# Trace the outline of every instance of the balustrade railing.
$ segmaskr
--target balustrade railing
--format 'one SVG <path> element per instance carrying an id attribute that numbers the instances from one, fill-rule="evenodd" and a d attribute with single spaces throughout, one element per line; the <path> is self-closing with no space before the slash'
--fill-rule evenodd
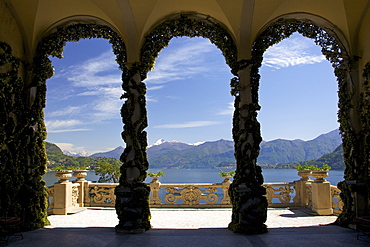
<path id="1" fill-rule="evenodd" d="M 262 185 L 266 188 L 266 196 L 268 201 L 269 207 L 283 207 L 298 206 L 294 200 L 293 200 L 296 194 L 295 183 L 293 182 L 290 183 L 287 182 L 283 183 L 266 183 Z"/>
<path id="2" fill-rule="evenodd" d="M 264 183 L 263 185 L 266 189 L 266 195 L 269 207 L 303 207 L 310 208 L 315 212 L 322 215 L 326 215 L 333 214 L 337 215 L 341 212 L 343 205 L 340 195 L 340 190 L 326 181 L 311 180 L 304 178 L 293 182 L 275 183 Z M 227 176 L 222 183 L 215 183 L 171 184 L 161 183 L 156 177 L 152 182 L 147 184 L 151 188 L 150 199 L 150 206 L 154 208 L 227 208 L 232 207 L 228 191 L 231 182 Z M 117 183 L 93 183 L 80 178 L 72 183 L 64 180 L 49 187 L 47 191 L 49 199 L 49 206 L 48 213 L 53 214 L 65 214 L 77 207 L 114 207 L 116 199 L 114 192 Z M 60 203 L 62 197 L 67 209 L 60 211 L 63 206 Z M 55 202 L 59 203 L 57 206 Z"/>
<path id="3" fill-rule="evenodd" d="M 342 212 L 343 206 L 344 205 L 342 199 L 340 197 L 341 190 L 336 187 L 338 186 L 335 186 L 331 185 L 331 191 L 332 203 L 333 213 L 334 215 L 338 215 Z"/>

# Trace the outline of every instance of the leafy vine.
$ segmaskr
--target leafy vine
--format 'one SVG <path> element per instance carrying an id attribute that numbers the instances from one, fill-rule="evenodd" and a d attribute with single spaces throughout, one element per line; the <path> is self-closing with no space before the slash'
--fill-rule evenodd
<path id="1" fill-rule="evenodd" d="M 350 66 L 351 62 L 348 58 L 348 54 L 340 47 L 336 39 L 321 28 L 310 21 L 302 20 L 281 19 L 267 28 L 256 40 L 253 47 L 252 54 L 253 65 L 251 71 L 252 96 L 254 104 L 258 104 L 259 69 L 262 63 L 263 54 L 268 47 L 279 42 L 288 37 L 295 32 L 298 32 L 304 36 L 313 39 L 315 43 L 322 47 L 321 51 L 328 61 L 330 61 L 334 69 L 334 73 L 337 78 L 339 90 L 338 92 L 339 98 L 338 109 L 338 120 L 340 123 L 340 131 L 343 142 L 344 158 L 346 166 L 345 179 L 353 179 L 360 174 L 355 174 L 355 166 L 361 166 L 362 162 L 361 150 L 358 137 L 354 128 L 351 123 L 350 112 L 353 108 L 352 102 L 353 100 L 353 93 L 349 85 Z M 345 203 L 343 212 L 339 217 L 337 222 L 340 224 L 346 224 L 353 214 L 351 194 L 354 188 L 341 182 L 338 186 L 343 190 L 341 195 Z"/>
<path id="2" fill-rule="evenodd" d="M 155 59 L 157 58 L 158 54 L 164 47 L 168 46 L 169 41 L 174 37 L 186 36 L 189 37 L 203 37 L 208 39 L 220 49 L 226 60 L 226 63 L 232 68 L 236 67 L 237 57 L 236 48 L 232 36 L 220 24 L 208 17 L 201 17 L 195 14 L 184 14 L 186 13 L 175 16 L 168 20 L 163 22 L 146 35 L 144 45 L 141 51 L 141 59 L 143 76 L 145 77 L 147 72 L 153 69 Z"/>
<path id="3" fill-rule="evenodd" d="M 23 189 L 22 195 L 29 195 L 29 197 L 22 198 L 22 203 L 26 205 L 30 205 L 27 214 L 28 229 L 33 229 L 41 227 L 47 223 L 47 195 L 46 190 L 42 181 L 42 176 L 45 172 L 46 156 L 44 142 L 46 135 L 46 129 L 43 120 L 43 108 L 45 107 L 46 85 L 46 80 L 53 75 L 53 70 L 51 62 L 49 58 L 50 55 L 55 57 L 62 58 L 63 50 L 67 41 L 77 41 L 84 38 L 103 38 L 108 39 L 112 46 L 113 51 L 116 56 L 116 61 L 123 70 L 126 57 L 126 50 L 123 42 L 116 32 L 106 26 L 91 24 L 75 24 L 65 27 L 58 27 L 56 31 L 43 39 L 38 44 L 33 62 L 32 73 L 32 80 L 27 89 L 36 94 L 32 96 L 24 95 L 22 99 L 29 99 L 31 105 L 26 115 L 29 122 L 27 125 L 27 133 L 22 140 L 24 140 L 22 148 L 29 147 L 26 155 L 30 161 L 22 163 L 29 163 L 28 173 L 24 175 L 27 182 Z M 28 105 L 24 101 L 22 105 Z"/>

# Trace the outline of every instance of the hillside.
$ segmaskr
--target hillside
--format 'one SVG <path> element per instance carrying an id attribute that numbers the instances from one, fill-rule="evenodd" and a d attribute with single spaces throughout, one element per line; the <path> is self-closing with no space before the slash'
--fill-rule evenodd
<path id="1" fill-rule="evenodd" d="M 89 156 L 90 157 L 109 157 L 117 159 L 120 159 L 121 154 L 123 153 L 124 149 L 122 146 L 120 146 L 111 151 L 105 152 L 95 153 Z"/>
<path id="2" fill-rule="evenodd" d="M 148 148 L 148 159 L 151 168 L 160 168 L 164 167 L 171 168 L 212 168 L 223 162 L 230 162 L 235 163 L 234 154 L 234 147 L 233 142 L 225 140 L 218 140 L 220 141 L 206 142 L 198 146 L 194 146 L 182 143 L 168 142 Z"/>
<path id="3" fill-rule="evenodd" d="M 261 146 L 260 154 L 258 158 L 258 163 L 265 164 L 274 164 L 285 163 L 308 160 L 315 159 L 320 157 L 325 154 L 333 152 L 341 143 L 341 139 L 338 130 L 335 130 L 328 133 L 321 135 L 314 139 L 309 141 L 295 140 L 287 140 L 279 139 L 267 142 L 262 142 L 260 146 Z"/>
<path id="4" fill-rule="evenodd" d="M 64 155 L 61 149 L 56 145 L 51 143 L 45 142 L 46 151 L 48 162 L 47 166 L 48 168 L 52 168 L 56 166 L 69 167 L 79 167 L 81 166 L 94 168 L 99 162 L 105 162 L 113 164 L 120 164 L 120 161 L 116 159 L 109 157 L 75 157 Z"/>
<path id="5" fill-rule="evenodd" d="M 343 151 L 342 144 L 341 144 L 332 152 L 324 155 L 317 159 L 302 161 L 298 162 L 286 163 L 279 164 L 275 167 L 278 168 L 293 168 L 295 164 L 296 165 L 313 164 L 319 165 L 320 166 L 323 164 L 327 164 L 333 168 L 331 169 L 338 170 L 343 170 L 345 167 L 343 155 Z"/>

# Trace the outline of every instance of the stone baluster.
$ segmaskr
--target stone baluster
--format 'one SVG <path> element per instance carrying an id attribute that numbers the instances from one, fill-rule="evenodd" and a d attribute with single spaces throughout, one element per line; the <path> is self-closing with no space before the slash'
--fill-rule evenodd
<path id="1" fill-rule="evenodd" d="M 231 204 L 229 193 L 229 188 L 231 183 L 230 179 L 231 177 L 230 175 L 226 175 L 222 177 L 224 177 L 224 181 L 221 184 L 222 189 L 223 193 L 223 198 L 221 199 L 221 203 L 224 204 Z"/>
<path id="2" fill-rule="evenodd" d="M 85 178 L 87 175 L 87 171 L 85 170 L 75 170 L 73 174 L 73 176 L 77 178 L 77 179 L 72 182 L 77 183 L 81 185 L 78 187 L 79 192 L 78 203 L 80 207 L 84 207 L 85 196 L 86 188 L 88 188 L 90 182 L 85 179 Z"/>
<path id="3" fill-rule="evenodd" d="M 307 206 L 308 202 L 308 196 L 306 192 L 306 184 L 311 182 L 313 181 L 309 179 L 310 174 L 311 176 L 311 171 L 307 169 L 301 169 L 303 170 L 298 170 L 298 176 L 302 177 L 300 179 L 300 180 L 293 182 L 295 183 L 296 195 L 293 200 L 296 206 L 303 207 Z"/>
<path id="4" fill-rule="evenodd" d="M 150 204 L 161 204 L 162 201 L 161 200 L 159 196 L 159 193 L 161 184 L 158 179 L 160 177 L 155 175 L 154 175 L 150 176 L 153 178 L 152 182 L 149 184 L 151 191 L 152 194 L 150 200 Z"/>
<path id="5" fill-rule="evenodd" d="M 328 176 L 327 172 L 322 170 L 320 174 L 316 176 L 314 173 L 317 173 L 321 171 L 314 171 L 313 174 L 316 178 L 317 179 L 312 182 L 312 210 L 318 214 L 321 215 L 332 215 L 333 213 L 332 204 L 332 200 L 330 182 L 326 181 L 324 178 Z"/>
<path id="6" fill-rule="evenodd" d="M 65 171 L 61 172 L 57 172 L 56 176 L 61 180 L 54 184 L 53 212 L 51 213 L 58 215 L 65 215 L 70 212 L 75 211 L 78 206 L 76 202 L 76 197 L 78 197 L 78 189 L 76 189 L 76 185 L 78 188 L 80 185 L 69 181 L 68 178 L 72 177 L 71 171 Z"/>

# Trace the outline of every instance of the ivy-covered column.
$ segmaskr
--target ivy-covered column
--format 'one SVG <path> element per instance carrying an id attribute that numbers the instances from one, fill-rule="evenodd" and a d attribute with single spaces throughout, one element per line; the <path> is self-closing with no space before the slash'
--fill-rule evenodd
<path id="1" fill-rule="evenodd" d="M 363 182 L 362 188 L 360 192 L 362 193 L 363 201 L 361 211 L 362 214 L 357 216 L 370 215 L 370 61 L 365 66 L 362 76 L 363 76 L 363 92 L 360 97 L 360 111 L 362 127 L 362 131 L 361 138 L 362 136 L 363 156 L 363 162 L 360 167 L 360 177 Z"/>
<path id="2" fill-rule="evenodd" d="M 263 182 L 262 171 L 260 167 L 256 165 L 260 147 L 259 146 L 262 139 L 260 133 L 260 126 L 257 120 L 257 112 L 260 108 L 253 98 L 253 92 L 251 84 L 250 70 L 250 66 L 238 70 L 238 77 L 233 78 L 231 83 L 232 93 L 235 97 L 235 109 L 233 123 L 233 136 L 235 144 L 235 156 L 237 164 L 236 174 L 234 180 L 229 189 L 229 193 L 233 207 L 232 212 L 232 221 L 229 225 L 229 229 L 237 233 L 250 234 L 256 234 L 268 232 L 265 223 L 267 216 L 267 209 L 268 203 L 265 196 L 266 190 L 262 186 Z"/>
<path id="3" fill-rule="evenodd" d="M 42 179 L 46 168 L 46 160 L 44 143 L 45 135 L 45 127 L 43 121 L 43 107 L 45 103 L 45 85 L 39 84 L 39 76 L 45 76 L 40 73 L 32 74 L 31 67 L 19 59 L 12 56 L 12 50 L 10 46 L 4 42 L 0 42 L 0 145 L 0 194 L 2 195 L 0 201 L 0 213 L 3 215 L 18 216 L 22 217 L 23 223 L 22 227 L 26 230 L 31 230 L 42 227 L 48 223 L 47 216 L 47 197 L 45 183 Z M 28 80 L 23 79 L 25 74 L 29 74 Z"/>
<path id="4" fill-rule="evenodd" d="M 348 83 L 345 79 L 340 85 L 339 96 L 339 105 L 340 107 L 339 116 L 341 124 L 340 129 L 343 136 L 343 142 L 344 160 L 346 165 L 345 174 L 345 180 L 338 183 L 338 188 L 342 191 L 341 195 L 344 205 L 342 212 L 337 219 L 337 223 L 344 226 L 351 224 L 354 218 L 360 216 L 369 215 L 370 211 L 369 198 L 370 200 L 370 179 L 369 175 L 370 161 L 370 63 L 367 63 L 363 72 L 363 79 L 362 92 L 359 98 L 359 110 L 361 126 L 361 130 L 356 132 L 352 126 L 353 118 L 350 113 L 356 110 L 351 103 L 353 100 L 353 96 L 348 88 Z M 335 73 L 344 73 L 337 69 Z"/>
<path id="5" fill-rule="evenodd" d="M 146 177 L 146 171 L 149 166 L 146 153 L 147 143 L 147 136 L 144 130 L 147 126 L 147 116 L 145 95 L 146 91 L 146 87 L 142 80 L 140 73 L 140 67 L 138 63 L 126 65 L 126 69 L 123 70 L 123 89 L 125 93 L 121 98 L 126 100 L 121 110 L 121 114 L 124 125 L 124 130 L 121 135 L 126 144 L 126 148 L 120 158 L 123 164 L 121 170 L 120 184 L 116 188 L 115 193 L 117 197 L 116 202 L 116 211 L 119 219 L 119 223 L 116 227 L 116 231 L 122 233 L 141 233 L 151 228 L 150 221 L 149 198 L 150 189 L 147 185 L 143 183 Z"/>

